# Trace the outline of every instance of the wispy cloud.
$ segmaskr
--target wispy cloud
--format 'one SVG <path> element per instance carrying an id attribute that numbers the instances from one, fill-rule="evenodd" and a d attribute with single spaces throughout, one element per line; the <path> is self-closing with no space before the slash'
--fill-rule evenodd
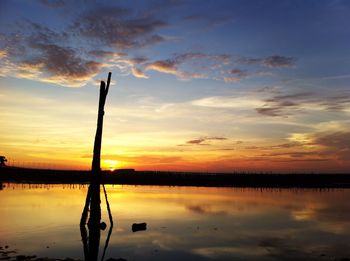
<path id="1" fill-rule="evenodd" d="M 92 50 L 88 52 L 88 54 L 98 58 L 104 58 L 108 57 L 119 58 L 125 57 L 128 55 L 125 53 L 116 53 L 111 51 L 99 50 Z"/>
<path id="2" fill-rule="evenodd" d="M 319 160 L 322 161 L 332 160 L 336 159 L 342 161 L 350 161 L 350 132 L 346 131 L 329 131 L 327 132 L 319 132 L 299 135 L 305 137 L 299 142 L 293 142 L 293 144 L 298 144 L 297 150 L 286 151 L 280 152 L 271 152 L 260 155 L 266 157 L 272 157 L 286 160 L 291 158 L 296 160 L 315 161 Z"/>
<path id="3" fill-rule="evenodd" d="M 336 131 L 338 132 L 320 133 L 314 134 L 312 135 L 313 141 L 314 144 L 320 146 L 324 147 L 326 153 L 332 155 L 336 155 L 337 158 L 341 160 L 350 160 L 350 132 L 346 131 Z"/>
<path id="4" fill-rule="evenodd" d="M 107 45 L 111 47 L 115 47 L 123 49 L 138 48 L 164 41 L 163 37 L 153 33 L 158 29 L 166 25 L 164 21 L 154 18 L 150 16 L 146 17 L 139 16 L 131 10 L 126 8 L 106 6 L 97 6 L 99 7 L 94 7 L 78 16 L 71 27 L 77 34 L 90 39 Z"/>
<path id="5" fill-rule="evenodd" d="M 132 73 L 135 77 L 140 78 L 146 78 L 144 79 L 150 78 L 146 75 L 145 75 L 143 71 L 137 68 L 132 68 Z"/>
<path id="6" fill-rule="evenodd" d="M 0 50 L 0 59 L 5 58 L 7 55 L 7 51 L 5 50 Z"/>
<path id="7" fill-rule="evenodd" d="M 83 86 L 100 72 L 107 62 L 109 67 L 120 67 L 128 61 L 128 73 L 137 77 L 146 78 L 140 69 L 134 66 L 145 61 L 140 58 L 130 58 L 127 53 L 121 50 L 133 49 L 158 44 L 166 39 L 154 32 L 167 24 L 165 22 L 151 16 L 144 16 L 126 8 L 98 5 L 93 7 L 88 5 L 83 12 L 78 12 L 71 21 L 67 20 L 68 26 L 60 30 L 54 29 L 27 20 L 19 22 L 18 33 L 1 35 L 1 57 L 1 75 L 54 83 L 64 86 L 72 87 Z M 42 4 L 49 7 L 65 5 L 65 1 L 41 1 Z"/>
<path id="8" fill-rule="evenodd" d="M 265 67 L 273 68 L 290 67 L 294 67 L 296 62 L 296 58 L 292 57 L 288 57 L 279 55 L 273 55 L 265 58 L 254 58 L 242 57 L 238 59 L 239 64 L 240 63 L 249 64 L 257 64 L 261 65 Z"/>
<path id="9" fill-rule="evenodd" d="M 181 73 L 177 70 L 176 66 L 176 62 L 171 60 L 166 60 L 160 61 L 162 60 L 158 61 L 157 61 L 147 64 L 145 68 L 147 70 L 154 70 L 160 72 L 172 74 L 176 75 Z"/>
<path id="10" fill-rule="evenodd" d="M 176 75 L 180 79 L 187 80 L 191 79 L 206 78 L 210 78 L 209 74 L 213 73 L 207 70 L 210 66 L 203 66 L 203 61 L 206 65 L 210 64 L 215 66 L 210 67 L 215 68 L 222 64 L 230 64 L 230 55 L 224 54 L 209 54 L 197 52 L 185 52 L 187 53 L 177 54 L 171 58 L 163 60 L 159 60 L 149 63 L 145 65 L 145 70 L 152 70 L 164 73 Z M 186 65 L 187 70 L 183 69 Z M 190 67 L 190 71 L 188 71 Z"/>
<path id="11" fill-rule="evenodd" d="M 22 20 L 13 25 L 15 33 L 0 33 L 2 54 L 0 52 L 1 75 L 54 83 L 64 86 L 73 87 L 82 86 L 89 82 L 93 82 L 93 78 L 105 67 L 115 68 L 119 70 L 120 75 L 132 75 L 138 78 L 151 78 L 144 72 L 151 71 L 175 75 L 177 79 L 183 80 L 200 79 L 209 79 L 223 81 L 231 84 L 247 78 L 265 76 L 268 72 L 252 71 L 248 68 L 240 69 L 232 64 L 259 64 L 267 68 L 288 67 L 293 67 L 295 63 L 295 58 L 278 55 L 274 55 L 263 58 L 241 58 L 237 61 L 233 58 L 238 56 L 227 53 L 208 53 L 204 51 L 191 51 L 179 52 L 172 55 L 154 58 L 144 57 L 140 50 L 144 51 L 161 43 L 170 43 L 173 36 L 164 35 L 164 28 L 170 27 L 175 20 L 170 11 L 174 8 L 183 7 L 184 3 L 178 4 L 168 3 L 161 8 L 156 8 L 154 4 L 146 5 L 138 10 L 118 4 L 101 4 L 93 5 L 87 4 L 85 8 L 67 15 L 67 20 L 61 28 L 48 25 L 44 26 L 29 19 Z M 54 7 L 58 10 L 74 9 L 76 5 L 71 2 L 60 0 L 52 1 L 40 0 L 41 6 L 48 8 Z M 215 21 L 219 23 L 227 21 L 228 17 L 221 15 L 217 17 L 207 14 L 198 14 L 194 15 L 187 15 L 185 21 Z M 168 18 L 163 15 L 165 11 L 170 14 Z"/>
<path id="12" fill-rule="evenodd" d="M 236 68 L 229 71 L 227 76 L 224 76 L 224 81 L 227 82 L 236 82 L 241 80 L 249 75 L 248 72 L 243 70 L 239 69 Z"/>
<path id="13" fill-rule="evenodd" d="M 92 60 L 85 60 L 78 56 L 77 52 L 73 49 L 65 47 L 50 43 L 32 43 L 31 47 L 36 50 L 40 51 L 40 57 L 37 57 L 32 60 L 32 64 L 38 65 L 38 64 L 42 65 L 42 69 L 47 72 L 51 75 L 58 77 L 65 77 L 70 80 L 75 79 L 78 81 L 82 80 L 85 81 L 93 76 L 97 74 L 98 70 L 104 65 L 100 63 Z"/>
<path id="14" fill-rule="evenodd" d="M 19 43 L 16 46 L 6 45 L 7 55 L 0 61 L 7 66 L 7 75 L 15 76 L 21 78 L 57 83 L 61 85 L 75 87 L 85 85 L 88 80 L 95 76 L 105 64 L 92 60 L 83 58 L 76 49 L 62 45 L 60 42 L 65 35 L 54 32 L 48 28 L 31 22 L 30 26 L 32 33 L 20 40 L 15 38 L 9 39 L 9 43 L 14 42 Z M 14 48 L 24 49 L 26 51 L 18 53 Z"/>
<path id="15" fill-rule="evenodd" d="M 266 76 L 270 76 L 273 75 L 269 72 L 263 71 L 252 71 L 244 70 L 237 68 L 229 70 L 225 71 L 222 71 L 223 79 L 225 82 L 230 83 L 238 82 L 247 78 L 258 77 Z"/>
<path id="16" fill-rule="evenodd" d="M 256 111 L 260 114 L 267 116 L 286 116 L 292 112 L 292 111 L 295 112 L 295 110 L 300 109 L 302 101 L 303 101 L 310 98 L 310 95 L 312 98 L 312 93 L 305 92 L 301 92 L 301 93 L 290 94 L 286 95 L 277 95 L 270 98 L 264 100 L 265 102 L 264 106 L 260 107 L 261 108 L 256 108 Z"/>
<path id="17" fill-rule="evenodd" d="M 192 105 L 196 106 L 221 109 L 234 110 L 245 110 L 261 116 L 286 118 L 291 116 L 300 115 L 307 113 L 320 112 L 333 112 L 346 113 L 350 112 L 350 92 L 345 92 L 332 94 L 326 93 L 317 93 L 302 91 L 298 91 L 286 93 L 280 89 L 266 87 L 257 91 L 238 93 L 234 96 L 211 96 L 198 99 L 191 101 Z"/>
<path id="18" fill-rule="evenodd" d="M 292 141 L 288 143 L 264 147 L 259 147 L 251 148 L 257 151 L 265 151 L 258 156 L 270 158 L 276 161 L 327 161 L 336 159 L 342 161 L 350 161 L 350 132 L 346 131 L 326 131 L 328 132 L 302 133 L 295 133 L 290 138 Z"/>
<path id="19" fill-rule="evenodd" d="M 256 108 L 256 110 L 259 114 L 267 116 L 282 116 L 284 117 L 302 112 L 315 110 L 318 111 L 345 111 L 349 108 L 350 104 L 350 93 L 345 92 L 341 95 L 317 94 L 310 92 L 297 92 L 289 94 L 284 94 L 277 92 L 271 97 L 264 100 L 264 105 Z"/>
<path id="20" fill-rule="evenodd" d="M 194 145 L 210 145 L 209 141 L 223 141 L 228 139 L 224 137 L 201 137 L 199 138 L 191 140 L 189 140 L 185 143 L 187 144 Z"/>
<path id="21" fill-rule="evenodd" d="M 326 108 L 328 112 L 329 111 L 343 111 L 345 110 L 350 111 L 350 93 L 344 93 L 341 95 L 331 96 L 326 98 L 321 101 L 320 100 L 320 104 Z"/>
<path id="22" fill-rule="evenodd" d="M 191 101 L 192 105 L 204 107 L 218 108 L 229 109 L 252 109 L 258 106 L 261 106 L 265 103 L 256 97 L 244 95 L 245 96 L 215 96 L 207 97 Z"/>
<path id="23" fill-rule="evenodd" d="M 197 52 L 189 52 L 187 53 L 178 54 L 172 59 L 178 64 L 183 63 L 192 60 L 205 59 L 209 60 L 216 61 L 226 64 L 230 63 L 231 56 L 227 54 L 209 54 Z"/>
<path id="24" fill-rule="evenodd" d="M 299 142 L 293 141 L 294 142 L 283 143 L 274 145 L 266 146 L 246 146 L 245 149 L 252 150 L 266 150 L 270 151 L 271 150 L 288 149 L 299 147 L 303 146 L 304 144 Z"/>
<path id="25" fill-rule="evenodd" d="M 178 79 L 183 79 L 187 80 L 192 79 L 211 79 L 223 81 L 230 83 L 237 82 L 247 78 L 267 76 L 272 74 L 270 72 L 264 71 L 251 71 L 244 69 L 235 68 L 231 69 L 230 68 L 234 62 L 231 54 L 211 54 L 200 52 L 186 52 L 184 53 L 176 54 L 172 57 L 167 59 L 154 61 L 147 63 L 144 67 L 145 70 L 152 70 L 164 73 L 176 75 Z M 264 64 L 269 62 L 275 64 L 277 68 L 278 58 L 270 58 L 276 56 L 272 56 L 260 61 Z M 288 67 L 286 66 L 282 66 L 282 62 L 280 60 L 280 67 Z M 276 57 L 282 57 L 281 55 Z M 249 64 L 253 64 L 251 61 Z M 274 66 L 268 66 L 266 67 L 272 67 Z"/>

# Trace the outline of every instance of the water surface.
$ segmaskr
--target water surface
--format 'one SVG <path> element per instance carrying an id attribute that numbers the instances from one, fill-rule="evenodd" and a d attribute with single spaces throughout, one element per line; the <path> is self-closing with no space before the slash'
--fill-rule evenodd
<path id="1" fill-rule="evenodd" d="M 114 224 L 105 259 L 112 257 L 130 260 L 298 260 L 331 260 L 350 257 L 350 207 L 348 201 L 350 197 L 350 190 L 343 189 L 331 190 L 295 190 L 185 187 L 135 186 L 106 186 Z M 9 246 L 8 250 L 16 250 L 16 254 L 35 255 L 39 257 L 84 259 L 83 247 L 79 223 L 88 187 L 80 185 L 26 185 L 6 184 L 0 192 L 0 246 Z M 108 216 L 103 194 L 101 194 L 102 219 L 108 226 L 106 230 L 101 232 L 100 245 L 100 257 L 103 250 L 109 227 Z M 132 223 L 147 222 L 147 230 L 134 233 L 131 229 Z"/>

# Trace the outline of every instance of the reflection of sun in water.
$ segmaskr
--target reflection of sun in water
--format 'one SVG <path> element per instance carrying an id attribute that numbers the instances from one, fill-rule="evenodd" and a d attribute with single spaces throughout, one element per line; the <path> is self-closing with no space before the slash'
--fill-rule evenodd
<path id="1" fill-rule="evenodd" d="M 120 162 L 116 160 L 103 160 L 103 164 L 104 168 L 109 169 L 107 170 L 114 171 L 120 164 Z"/>

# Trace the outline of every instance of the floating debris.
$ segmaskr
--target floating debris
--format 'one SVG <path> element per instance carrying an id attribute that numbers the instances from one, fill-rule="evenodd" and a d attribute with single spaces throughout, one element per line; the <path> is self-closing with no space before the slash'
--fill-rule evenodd
<path id="1" fill-rule="evenodd" d="M 100 229 L 104 231 L 105 230 L 107 226 L 105 222 L 101 222 L 100 225 Z"/>
<path id="2" fill-rule="evenodd" d="M 145 231 L 147 229 L 147 225 L 144 221 L 143 223 L 134 223 L 132 226 L 132 231 L 134 232 L 141 231 Z"/>

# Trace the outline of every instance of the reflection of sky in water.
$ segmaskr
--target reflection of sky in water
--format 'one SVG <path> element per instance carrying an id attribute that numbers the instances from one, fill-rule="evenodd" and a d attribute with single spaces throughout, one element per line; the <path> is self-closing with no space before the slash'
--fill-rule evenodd
<path id="1" fill-rule="evenodd" d="M 203 260 L 218 259 L 223 260 L 242 259 L 277 260 L 281 259 L 328 260 L 333 258 L 350 257 L 350 207 L 348 203 L 350 190 L 319 191 L 315 190 L 272 190 L 217 188 L 201 188 L 141 186 L 106 186 L 114 220 L 114 227 L 106 257 L 123 258 L 130 260 Z M 79 227 L 79 221 L 88 187 L 55 185 L 45 186 L 14 185 L 9 183 L 0 193 L 0 246 L 8 245 L 13 249 L 17 249 L 19 254 L 34 254 L 38 256 L 83 258 L 83 253 Z M 138 222 L 147 222 L 147 231 L 131 233 L 131 224 Z M 104 199 L 101 206 L 103 210 L 102 219 L 109 225 Z M 102 232 L 100 247 L 101 253 L 108 229 Z"/>

